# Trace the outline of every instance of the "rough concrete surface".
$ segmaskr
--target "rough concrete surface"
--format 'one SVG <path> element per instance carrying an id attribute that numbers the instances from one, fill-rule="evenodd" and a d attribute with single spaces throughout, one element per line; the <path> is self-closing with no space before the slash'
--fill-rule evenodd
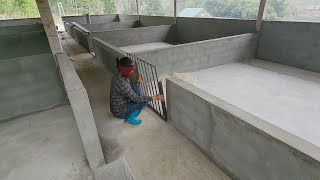
<path id="1" fill-rule="evenodd" d="M 77 180 L 90 180 L 91 172 L 85 157 L 77 126 L 70 106 L 66 105 L 50 110 L 45 111 L 9 121 L 10 122 L 0 123 L 0 152 L 1 156 L 0 165 L 0 179 L 5 180 Z"/>
<path id="2" fill-rule="evenodd" d="M 94 170 L 94 174 L 95 180 L 106 180 L 106 178 L 109 180 L 133 180 L 135 179 L 133 175 L 132 174 L 131 169 L 129 168 L 127 163 L 125 159 L 123 158 L 121 158 L 117 160 L 96 170 Z"/>
<path id="3" fill-rule="evenodd" d="M 240 63 L 232 63 L 211 68 L 191 73 L 191 75 L 197 79 L 197 86 L 201 89 L 238 107 L 283 129 L 316 145 L 320 147 L 320 133 L 318 129 L 320 125 L 319 119 L 320 115 L 320 84 L 315 83 L 299 79 L 289 76 L 258 68 Z"/>
<path id="4" fill-rule="evenodd" d="M 139 126 L 133 126 L 123 122 L 124 121 L 114 117 L 109 110 L 109 84 L 112 74 L 104 69 L 102 64 L 93 58 L 84 54 L 85 50 L 74 41 L 69 39 L 63 43 L 65 50 L 72 58 L 77 57 L 74 64 L 78 69 L 78 73 L 83 83 L 87 90 L 97 126 L 105 157 L 108 162 L 112 162 L 124 156 L 136 179 L 143 180 L 157 179 L 161 180 L 192 179 L 229 179 L 229 177 L 225 174 L 204 155 L 202 154 L 198 148 L 180 134 L 171 126 L 163 121 L 156 115 L 146 108 L 139 117 L 143 120 L 143 124 Z"/>

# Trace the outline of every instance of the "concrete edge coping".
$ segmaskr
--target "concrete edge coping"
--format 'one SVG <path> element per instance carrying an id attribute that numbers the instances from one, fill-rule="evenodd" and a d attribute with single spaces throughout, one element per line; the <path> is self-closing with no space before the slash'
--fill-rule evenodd
<path id="1" fill-rule="evenodd" d="M 97 130 L 89 100 L 87 93 L 83 85 L 67 55 L 63 53 L 58 53 L 60 54 L 56 54 L 57 61 L 60 68 L 60 72 L 69 98 L 70 103 L 79 131 L 80 135 L 83 145 L 91 170 L 100 167 L 106 164 Z"/>
<path id="2" fill-rule="evenodd" d="M 131 53 L 134 54 L 145 53 L 150 52 L 165 51 L 169 49 L 179 48 L 188 47 L 186 46 L 200 45 L 204 45 L 210 43 L 216 42 L 218 41 L 231 40 L 236 38 L 247 37 L 257 37 L 257 34 L 255 33 L 247 33 L 238 35 L 224 37 L 213 39 L 211 39 L 199 41 L 187 43 L 180 44 L 167 47 L 151 49 L 152 50 L 144 50 L 138 51 Z"/>
<path id="3" fill-rule="evenodd" d="M 88 34 L 91 34 L 91 31 L 90 31 L 81 25 L 75 22 L 72 22 L 73 25 L 72 28 L 77 28 L 82 31 Z"/>
<path id="4" fill-rule="evenodd" d="M 213 95 L 208 93 L 189 83 L 185 81 L 179 79 L 175 77 L 171 77 L 166 80 L 177 85 L 183 88 L 201 98 L 205 101 L 218 107 L 228 112 L 234 116 L 251 125 L 261 130 L 271 136 L 307 155 L 316 160 L 320 162 L 320 147 L 317 146 L 309 142 L 278 127 L 266 121 L 247 112 Z"/>
<path id="5" fill-rule="evenodd" d="M 104 41 L 96 37 L 92 37 L 92 39 L 103 45 L 112 50 L 117 54 L 118 54 L 118 55 L 123 57 L 127 55 L 127 53 L 126 52 L 122 50 L 118 47 L 106 42 L 107 41 Z M 106 49 L 104 46 L 103 49 Z"/>
<path id="6" fill-rule="evenodd" d="M 67 92 L 68 96 L 70 100 L 71 107 L 75 117 L 81 138 L 87 158 L 89 162 L 90 167 L 96 180 L 102 180 L 106 179 L 111 180 L 133 180 L 135 179 L 131 170 L 129 166 L 124 158 L 119 159 L 111 163 L 106 164 L 102 150 L 100 141 L 96 127 L 87 92 L 83 85 L 67 55 L 63 53 L 56 54 L 56 56 Z M 80 106 L 79 99 L 85 100 L 81 104 L 85 106 Z M 76 81 L 70 84 L 68 83 L 73 81 Z M 82 118 L 87 118 L 85 119 L 79 120 Z"/>
<path id="7" fill-rule="evenodd" d="M 116 24 L 128 24 L 132 23 L 132 25 L 135 25 L 135 23 L 139 23 L 141 21 L 137 20 L 133 20 L 129 21 L 122 21 L 114 22 L 102 23 L 98 25 L 105 24 L 111 24 L 109 25 Z M 116 29 L 110 30 L 101 30 L 91 31 L 91 34 L 103 32 L 108 31 L 124 30 L 134 29 L 143 27 L 145 26 L 139 26 L 137 27 L 129 27 Z"/>
<path id="8" fill-rule="evenodd" d="M 100 168 L 94 170 L 93 172 L 95 180 L 107 180 L 105 179 L 112 180 L 135 180 L 135 178 L 125 159 L 123 157 L 106 165 Z"/>
<path id="9" fill-rule="evenodd" d="M 174 24 L 170 24 L 172 25 L 163 25 L 147 26 L 146 27 L 144 26 L 136 28 L 121 29 L 115 30 L 103 31 L 99 32 L 95 32 L 95 33 L 99 34 L 97 33 L 102 33 L 100 34 L 105 33 L 115 32 L 126 31 L 138 31 L 142 29 L 147 29 L 166 27 L 174 27 Z"/>

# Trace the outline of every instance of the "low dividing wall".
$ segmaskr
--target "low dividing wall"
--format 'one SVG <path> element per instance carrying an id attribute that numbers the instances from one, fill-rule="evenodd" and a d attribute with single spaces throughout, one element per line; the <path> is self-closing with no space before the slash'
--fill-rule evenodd
<path id="1" fill-rule="evenodd" d="M 72 28 L 71 33 L 73 38 L 74 38 L 84 47 L 89 51 L 93 51 L 92 41 L 92 37 L 96 37 L 94 36 L 99 33 L 99 34 L 107 31 L 122 30 L 120 29 L 136 28 L 141 26 L 141 25 L 139 21 L 129 21 L 127 22 L 114 22 L 99 24 L 89 24 L 81 25 L 74 23 L 73 22 L 74 26 L 70 27 Z"/>
<path id="2" fill-rule="evenodd" d="M 103 15 L 90 15 L 91 22 L 92 24 L 96 24 L 110 22 L 114 22 L 119 21 L 119 18 L 117 14 L 107 14 Z M 70 22 L 68 23 L 75 22 L 79 24 L 87 24 L 86 14 L 81 16 L 63 16 L 62 19 L 65 22 Z"/>
<path id="3" fill-rule="evenodd" d="M 139 21 L 127 21 L 125 22 L 112 22 L 97 24 L 86 24 L 80 25 L 83 27 L 93 33 L 94 32 L 111 31 L 115 30 L 124 29 L 132 28 L 141 27 L 141 25 Z"/>
<path id="4" fill-rule="evenodd" d="M 9 26 L 27 25 L 30 25 L 35 24 L 36 21 L 40 21 L 42 19 L 40 18 L 28 18 L 26 19 L 18 19 L 4 20 L 0 20 L 0 27 Z"/>
<path id="5" fill-rule="evenodd" d="M 159 76 L 170 74 L 174 72 L 184 72 L 200 70 L 218 65 L 247 59 L 254 58 L 255 53 L 258 39 L 256 34 L 245 34 L 241 35 L 216 39 L 186 44 L 178 45 L 172 47 L 159 49 L 148 51 L 133 53 L 133 55 L 142 59 L 156 66 Z"/>
<path id="6" fill-rule="evenodd" d="M 157 16 L 142 16 L 144 15 L 140 16 L 140 20 L 143 26 L 151 26 L 166 25 L 170 25 L 175 24 L 175 18 L 173 17 Z"/>
<path id="7" fill-rule="evenodd" d="M 167 92 L 168 122 L 172 123 L 178 130 L 202 149 L 202 151 L 233 177 L 233 179 L 256 180 L 284 179 L 297 180 L 311 180 L 320 179 L 320 148 L 311 144 L 240 109 L 216 97 L 205 92 L 190 84 L 175 78 L 170 78 L 167 82 Z"/>
<path id="8" fill-rule="evenodd" d="M 290 22 L 263 22 L 262 29 L 260 33 L 260 38 L 257 55 L 258 58 L 279 63 L 317 72 L 320 72 L 320 42 L 320 23 Z"/>
<path id="9" fill-rule="evenodd" d="M 186 43 L 199 41 L 218 38 L 229 36 L 231 36 L 248 33 L 256 33 L 256 26 L 255 28 L 256 20 L 250 20 L 228 19 L 202 18 L 190 18 L 178 17 L 177 20 L 177 34 L 178 38 L 181 43 Z"/>
<path id="10" fill-rule="evenodd" d="M 102 40 L 97 38 L 92 38 L 95 55 L 95 56 L 98 60 L 102 61 L 107 69 L 112 72 L 116 72 L 116 58 L 126 57 L 126 53 L 120 49 Z"/>
<path id="11" fill-rule="evenodd" d="M 0 121 L 6 119 L 34 112 L 52 107 L 61 104 L 66 103 L 67 99 L 58 72 L 54 59 L 51 53 L 47 53 L 45 54 L 40 54 L 9 59 L 5 59 L 0 60 Z"/>
<path id="12" fill-rule="evenodd" d="M 97 32 L 87 33 L 75 26 L 75 36 L 78 42 L 84 47 L 88 50 L 93 51 L 92 41 L 92 37 L 96 37 L 113 45 L 118 47 L 131 45 L 148 43 L 157 42 L 175 42 L 175 30 L 174 26 L 168 25 L 162 25 L 164 26 L 159 26 L 145 27 L 128 29 L 120 30 L 109 31 Z"/>
<path id="13" fill-rule="evenodd" d="M 135 21 L 139 20 L 139 17 L 136 15 L 130 15 L 118 14 L 119 21 Z"/>

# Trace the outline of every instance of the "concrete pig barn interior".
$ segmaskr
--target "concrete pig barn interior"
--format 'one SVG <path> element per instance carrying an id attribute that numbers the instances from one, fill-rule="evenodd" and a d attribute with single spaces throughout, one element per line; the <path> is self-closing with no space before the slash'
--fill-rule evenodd
<path id="1" fill-rule="evenodd" d="M 176 17 L 176 0 L 173 17 L 139 15 L 139 2 L 137 6 L 137 15 L 111 14 L 72 16 L 62 16 L 65 31 L 57 33 L 49 3 L 45 0 L 37 3 L 41 18 L 0 20 L 0 92 L 0 156 L 0 179 L 72 179 L 76 180 L 97 179 L 139 179 L 143 180 L 156 179 L 241 179 L 266 180 L 299 179 L 309 180 L 320 179 L 320 33 L 320 23 L 263 20 L 265 0 L 261 0 L 256 20 L 221 18 L 206 18 Z M 110 110 L 110 84 L 112 76 L 117 73 L 116 58 L 128 57 L 134 60 L 137 74 L 143 74 L 145 79 L 142 85 L 142 95 L 150 96 L 160 93 L 165 94 L 165 102 L 152 102 L 140 115 L 144 122 L 139 126 L 132 126 L 113 116 Z"/>

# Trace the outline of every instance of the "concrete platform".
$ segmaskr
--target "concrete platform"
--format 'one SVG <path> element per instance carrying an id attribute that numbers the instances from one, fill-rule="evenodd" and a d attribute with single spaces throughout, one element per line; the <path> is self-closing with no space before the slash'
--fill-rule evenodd
<path id="1" fill-rule="evenodd" d="M 57 108 L 41 112 L 27 116 L 0 123 L 0 152 L 1 156 L 0 165 L 0 179 L 5 180 L 23 180 L 27 179 L 38 180 L 90 180 L 91 176 L 91 172 L 86 160 L 78 130 L 70 105 L 66 105 Z"/>
<path id="2" fill-rule="evenodd" d="M 101 62 L 99 62 L 89 53 L 85 53 L 85 49 L 72 39 L 62 41 L 65 51 L 74 60 L 74 64 L 81 79 L 88 93 L 90 101 L 93 111 L 105 158 L 108 164 L 124 156 L 136 179 L 143 180 L 148 180 L 152 179 L 156 180 L 197 179 L 215 179 L 219 180 L 224 179 L 231 179 L 214 164 L 191 142 L 176 131 L 174 127 L 166 123 L 150 110 L 145 109 L 139 117 L 143 120 L 143 124 L 139 126 L 133 126 L 123 122 L 124 121 L 114 117 L 109 110 L 109 85 L 112 75 L 110 72 L 106 71 Z"/>
<path id="3" fill-rule="evenodd" d="M 126 52 L 130 53 L 144 51 L 157 49 L 169 47 L 174 46 L 174 45 L 168 43 L 162 42 L 153 42 L 155 43 L 150 43 L 134 45 L 121 47 L 119 48 Z"/>
<path id="4" fill-rule="evenodd" d="M 283 129 L 288 132 L 293 134 L 311 143 L 320 147 L 320 135 L 319 128 L 320 124 L 319 120 L 320 114 L 320 87 L 319 80 L 320 74 L 307 71 L 291 67 L 258 60 L 254 60 L 241 63 L 231 63 L 191 73 L 190 76 L 196 79 L 194 84 L 201 89 L 230 103 L 266 121 Z"/>

